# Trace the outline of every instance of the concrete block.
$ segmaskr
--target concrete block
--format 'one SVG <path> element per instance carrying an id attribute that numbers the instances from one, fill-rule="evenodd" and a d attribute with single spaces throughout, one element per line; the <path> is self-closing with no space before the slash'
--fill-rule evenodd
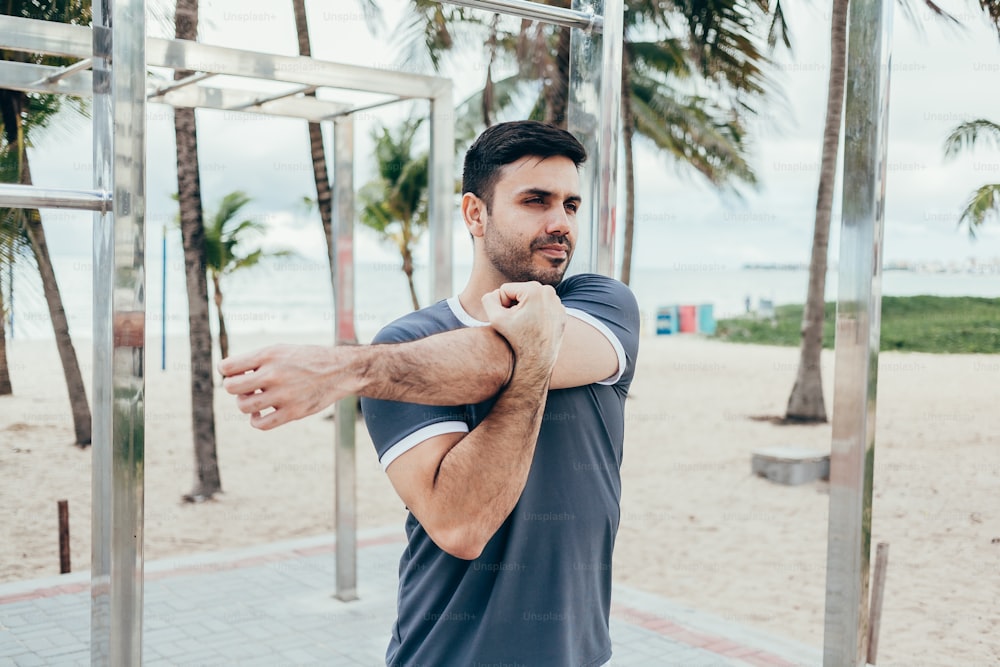
<path id="1" fill-rule="evenodd" d="M 818 451 L 792 446 L 782 446 L 752 451 L 751 467 L 752 473 L 778 483 L 789 485 L 799 485 L 819 479 L 829 479 L 830 455 Z"/>

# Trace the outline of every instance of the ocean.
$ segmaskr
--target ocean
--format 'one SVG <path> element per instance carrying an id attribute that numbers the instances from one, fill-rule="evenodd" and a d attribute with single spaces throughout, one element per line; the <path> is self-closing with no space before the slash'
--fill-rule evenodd
<path id="1" fill-rule="evenodd" d="M 223 278 L 227 327 L 231 333 L 329 332 L 333 336 L 333 303 L 328 266 L 317 260 L 276 258 Z M 654 320 L 657 309 L 667 305 L 712 304 L 716 318 L 745 313 L 748 299 L 753 310 L 763 298 L 775 304 L 804 303 L 808 279 L 807 270 L 741 269 L 709 264 L 694 264 L 660 269 L 645 267 L 634 269 L 631 284 L 646 324 Z M 404 274 L 395 262 L 374 263 L 360 262 L 356 265 L 355 315 L 359 341 L 369 341 L 382 326 L 412 309 Z M 167 336 L 184 336 L 187 329 L 186 295 L 182 259 L 167 260 L 165 317 L 161 258 L 148 258 L 146 283 L 149 336 L 158 336 L 165 326 Z M 930 295 L 1000 297 L 1000 274 L 930 273 L 891 270 L 883 272 L 883 294 L 897 296 Z M 72 334 L 80 338 L 90 338 L 92 328 L 92 261 L 90 256 L 53 258 Z M 13 331 L 14 339 L 45 339 L 54 336 L 36 272 L 24 264 L 14 272 Z M 415 278 L 421 305 L 427 305 L 428 281 L 426 267 L 417 266 Z M 470 269 L 467 264 L 454 267 L 454 294 L 463 288 Z M 825 298 L 835 301 L 837 293 L 837 271 L 829 271 Z M 2 278 L 6 298 L 9 276 Z"/>

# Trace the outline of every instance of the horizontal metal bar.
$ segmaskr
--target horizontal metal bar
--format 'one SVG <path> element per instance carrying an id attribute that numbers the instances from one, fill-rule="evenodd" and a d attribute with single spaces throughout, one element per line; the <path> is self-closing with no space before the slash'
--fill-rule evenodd
<path id="1" fill-rule="evenodd" d="M 173 69 L 294 83 L 309 86 L 338 88 L 399 96 L 405 98 L 433 98 L 449 87 L 448 79 L 387 69 L 344 64 L 298 56 L 288 56 L 214 46 L 183 40 L 146 38 L 146 67 L 165 67 Z M 92 28 L 6 16 L 0 16 L 0 49 L 82 58 L 92 57 Z"/>
<path id="2" fill-rule="evenodd" d="M 442 3 L 455 5 L 510 15 L 572 28 L 576 28 L 590 32 L 601 32 L 603 28 L 603 17 L 595 14 L 541 4 L 530 0 L 441 0 Z"/>
<path id="3" fill-rule="evenodd" d="M 61 68 L 56 72 L 36 82 L 39 85 L 50 85 L 60 80 L 65 77 L 76 73 L 82 71 L 90 69 L 92 65 L 92 58 L 86 58 L 68 66 Z"/>
<path id="4" fill-rule="evenodd" d="M 213 109 L 225 111 L 236 111 L 280 117 L 300 118 L 308 121 L 319 122 L 336 116 L 352 109 L 350 104 L 308 97 L 285 98 L 262 102 L 260 91 L 202 86 L 185 86 L 157 96 L 153 101 L 176 107 Z M 51 84 L 42 83 L 51 75 L 63 71 L 63 68 L 0 60 L 0 78 L 3 88 L 27 92 L 58 93 L 84 97 L 92 96 L 92 72 L 80 71 Z M 151 88 L 149 95 L 154 95 L 155 91 Z"/>
<path id="5" fill-rule="evenodd" d="M 11 184 L 0 184 L 0 208 L 21 208 L 25 209 L 40 208 L 50 208 L 73 209 L 106 212 L 111 208 L 112 196 L 110 192 L 93 190 L 75 190 Z"/>
<path id="6" fill-rule="evenodd" d="M 0 80 L 4 89 L 28 92 L 53 93 L 67 94 L 73 96 L 92 96 L 92 75 L 90 71 L 77 71 L 51 83 L 46 83 L 47 78 L 62 71 L 64 68 L 0 60 Z"/>
<path id="7" fill-rule="evenodd" d="M 232 110 L 239 110 L 251 107 L 260 106 L 266 103 L 299 95 L 300 94 L 307 94 L 315 92 L 317 88 L 316 86 L 301 86 L 293 90 L 265 97 L 259 97 L 252 102 L 246 104 L 241 107 L 236 107 Z"/>
<path id="8" fill-rule="evenodd" d="M 389 105 L 400 101 L 406 98 L 397 98 L 354 107 L 349 107 L 343 110 L 330 115 L 323 120 L 327 119 L 331 120 L 335 118 L 351 115 L 361 111 L 369 110 Z"/>
<path id="9" fill-rule="evenodd" d="M 192 85 L 201 81 L 217 75 L 212 73 L 198 72 L 158 88 L 147 94 L 147 98 L 150 99 L 163 96 L 167 93 Z"/>
<path id="10" fill-rule="evenodd" d="M 191 41 L 148 38 L 147 43 L 147 64 L 151 67 L 162 67 L 268 80 L 403 96 L 426 98 L 434 96 L 444 85 L 445 79 L 392 70 L 350 65 L 298 56 L 288 56 L 207 45 Z"/>
<path id="11" fill-rule="evenodd" d="M 236 113 L 257 114 L 281 117 L 299 118 L 314 122 L 322 121 L 351 108 L 348 104 L 322 100 L 310 96 L 296 97 L 285 97 L 260 103 L 260 92 L 228 88 L 219 88 L 204 86 L 189 86 L 170 92 L 154 101 L 159 102 L 175 107 L 211 109 Z"/>
<path id="12" fill-rule="evenodd" d="M 93 55 L 91 44 L 92 29 L 88 27 L 56 22 L 1 15 L 0 20 L 0 32 L 1 48 L 17 51 L 64 57 L 89 58 Z"/>

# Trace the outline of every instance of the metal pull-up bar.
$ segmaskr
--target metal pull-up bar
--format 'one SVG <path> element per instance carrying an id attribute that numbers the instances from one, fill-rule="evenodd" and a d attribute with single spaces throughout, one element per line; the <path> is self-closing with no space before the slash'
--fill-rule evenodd
<path id="1" fill-rule="evenodd" d="M 530 0 L 442 0 L 449 4 L 495 12 L 572 28 L 576 28 L 589 32 L 599 32 L 603 30 L 604 21 L 603 17 L 591 11 L 564 8 L 539 4 Z"/>
<path id="2" fill-rule="evenodd" d="M 108 191 L 64 189 L 12 184 L 0 184 L 0 205 L 12 208 L 48 208 L 71 209 L 95 211 L 103 213 L 108 211 L 112 202 L 112 195 Z"/>

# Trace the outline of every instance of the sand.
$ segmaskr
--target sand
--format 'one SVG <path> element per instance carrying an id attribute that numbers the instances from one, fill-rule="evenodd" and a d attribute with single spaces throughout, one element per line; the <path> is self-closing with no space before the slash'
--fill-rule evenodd
<path id="1" fill-rule="evenodd" d="M 750 456 L 754 449 L 784 444 L 829 450 L 831 426 L 782 426 L 750 417 L 781 414 L 795 375 L 797 349 L 725 344 L 692 337 L 644 337 L 628 409 L 621 524 L 614 564 L 615 580 L 743 624 L 819 647 L 823 638 L 828 486 L 822 481 L 789 488 L 750 475 Z M 880 358 L 873 540 L 891 543 L 878 665 L 985 667 L 1000 663 L 1000 381 L 1000 357 L 883 353 Z M 158 339 L 148 348 L 145 555 L 148 560 L 329 532 L 333 529 L 333 425 L 326 412 L 266 434 L 252 430 L 220 387 L 215 391 L 218 449 L 224 494 L 204 505 L 183 504 L 180 497 L 192 488 L 193 463 L 186 342 L 171 339 L 166 370 L 161 372 Z M 73 570 L 89 568 L 91 452 L 73 447 L 68 403 L 53 342 L 15 340 L 8 347 L 16 396 L 0 399 L 0 582 L 58 574 L 56 500 L 70 500 Z M 401 525 L 406 512 L 379 467 L 365 429 L 359 424 L 357 443 L 358 528 Z M 234 352 L 278 341 L 277 337 L 233 336 Z M 823 359 L 828 410 L 832 410 L 833 354 Z M 89 341 L 81 339 L 77 348 L 86 377 L 91 372 Z M 325 343 L 323 335 L 281 338 L 288 342 Z"/>

